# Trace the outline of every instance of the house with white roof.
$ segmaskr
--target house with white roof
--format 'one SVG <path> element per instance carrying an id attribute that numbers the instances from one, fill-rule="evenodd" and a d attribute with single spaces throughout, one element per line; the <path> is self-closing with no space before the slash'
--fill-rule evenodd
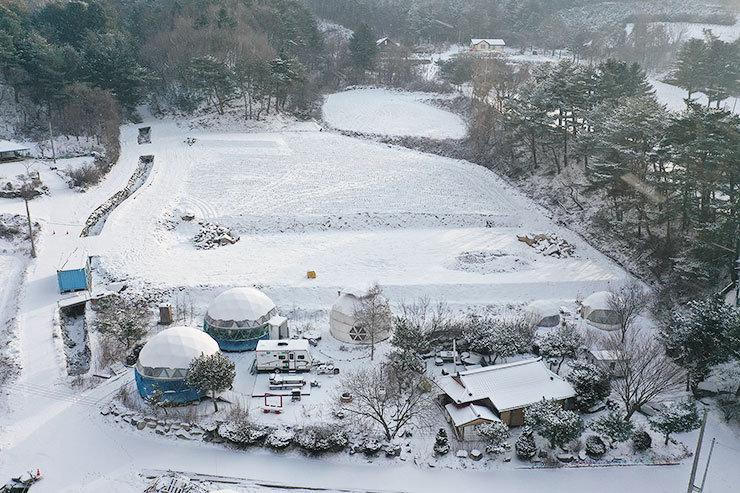
<path id="1" fill-rule="evenodd" d="M 24 153 L 26 153 L 31 149 L 26 145 L 21 144 L 14 142 L 0 139 L 0 162 L 4 161 L 8 161 L 20 159 Z"/>
<path id="2" fill-rule="evenodd" d="M 531 405 L 543 399 L 555 399 L 563 404 L 577 394 L 570 384 L 561 377 L 549 370 L 541 358 L 536 358 L 510 363 L 469 370 L 445 377 L 438 383 L 443 392 L 440 397 L 448 415 L 450 421 L 459 437 L 464 436 L 464 427 L 499 420 L 509 426 L 521 426 L 524 422 L 524 410 Z"/>
<path id="3" fill-rule="evenodd" d="M 506 45 L 504 39 L 494 38 L 473 38 L 470 43 L 470 47 L 471 51 L 486 52 L 503 52 Z"/>

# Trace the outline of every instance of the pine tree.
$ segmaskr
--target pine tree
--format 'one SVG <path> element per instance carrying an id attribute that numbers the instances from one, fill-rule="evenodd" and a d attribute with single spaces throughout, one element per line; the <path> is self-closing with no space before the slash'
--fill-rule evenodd
<path id="1" fill-rule="evenodd" d="M 576 406 L 583 411 L 587 410 L 608 396 L 611 390 L 610 380 L 608 375 L 598 367 L 592 364 L 581 361 L 573 361 L 570 365 L 571 370 L 565 378 L 573 387 L 577 394 L 576 399 Z"/>
<path id="2" fill-rule="evenodd" d="M 609 438 L 613 442 L 622 442 L 627 440 L 631 437 L 633 429 L 633 425 L 630 421 L 625 419 L 625 415 L 619 411 L 611 411 L 606 414 L 604 414 L 595 419 L 589 424 L 589 428 L 598 433 Z"/>
<path id="3" fill-rule="evenodd" d="M 650 426 L 656 431 L 665 435 L 665 444 L 668 444 L 670 434 L 686 432 L 693 430 L 699 427 L 700 423 L 700 418 L 696 403 L 692 398 L 678 403 L 669 404 L 656 415 L 649 419 Z"/>
<path id="4" fill-rule="evenodd" d="M 704 41 L 700 39 L 690 39 L 683 44 L 676 58 L 675 66 L 668 79 L 670 83 L 687 90 L 688 94 L 687 98 L 690 99 L 693 93 L 699 91 L 703 91 L 707 85 L 706 75 L 703 64 L 706 57 L 707 47 Z"/>
<path id="5" fill-rule="evenodd" d="M 226 103 L 233 97 L 235 90 L 235 86 L 232 73 L 224 62 L 210 55 L 193 58 L 190 63 L 190 70 L 192 82 L 197 89 L 201 91 L 207 101 L 214 106 L 219 114 L 223 115 Z"/>
<path id="6" fill-rule="evenodd" d="M 577 413 L 563 409 L 560 403 L 555 400 L 546 400 L 545 399 L 533 404 L 525 410 L 525 424 L 529 425 L 540 435 L 548 440 L 551 448 L 560 447 L 569 442 L 578 438 L 584 430 L 584 424 L 582 418 Z"/>
<path id="7" fill-rule="evenodd" d="M 489 448 L 493 451 L 501 451 L 510 437 L 510 432 L 508 427 L 500 421 L 493 421 L 493 422 L 482 424 L 476 427 L 477 432 L 484 440 Z"/>
<path id="8" fill-rule="evenodd" d="M 227 357 L 220 352 L 209 355 L 202 354 L 191 362 L 185 380 L 186 385 L 195 389 L 199 392 L 206 394 L 210 393 L 214 406 L 215 411 L 218 412 L 216 394 L 224 391 L 228 389 L 232 386 L 235 376 L 235 364 Z"/>
<path id="9" fill-rule="evenodd" d="M 533 434 L 532 428 L 528 426 L 524 426 L 520 435 L 515 442 L 515 450 L 517 457 L 523 460 L 527 460 L 533 457 L 537 454 L 537 449 Z"/>
<path id="10" fill-rule="evenodd" d="M 539 343 L 540 353 L 544 358 L 551 358 L 559 360 L 556 371 L 559 373 L 561 367 L 566 358 L 574 358 L 576 354 L 577 349 L 583 345 L 583 339 L 580 333 L 571 325 L 567 325 L 558 327 L 547 334 Z"/>
<path id="11" fill-rule="evenodd" d="M 373 70 L 378 50 L 375 37 L 370 27 L 363 22 L 354 32 L 349 42 L 349 47 L 350 55 L 354 65 L 359 69 L 363 71 Z"/>

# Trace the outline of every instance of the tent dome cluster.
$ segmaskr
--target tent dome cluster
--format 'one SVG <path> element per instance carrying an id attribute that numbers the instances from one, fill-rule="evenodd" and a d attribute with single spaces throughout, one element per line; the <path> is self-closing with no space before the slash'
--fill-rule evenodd
<path id="1" fill-rule="evenodd" d="M 150 397 L 157 389 L 163 394 L 161 399 L 173 402 L 186 402 L 199 399 L 204 395 L 185 384 L 185 380 L 189 366 L 194 359 L 202 355 L 211 355 L 219 352 L 219 347 L 216 341 L 203 331 L 187 327 L 172 327 L 157 334 L 146 343 L 140 353 L 135 368 L 135 378 L 140 395 L 145 398 Z"/>
<path id="2" fill-rule="evenodd" d="M 203 330 L 216 340 L 221 349 L 227 351 L 242 351 L 255 349 L 259 340 L 288 337 L 287 326 L 287 319 L 279 315 L 275 304 L 269 297 L 255 288 L 246 287 L 228 289 L 215 298 L 209 307 L 204 319 Z"/>
<path id="3" fill-rule="evenodd" d="M 379 314 L 382 321 L 377 326 L 381 328 L 374 335 L 358 320 L 357 313 L 361 309 L 363 300 L 368 297 L 367 291 L 358 290 L 344 290 L 339 292 L 339 297 L 332 307 L 330 315 L 330 332 L 333 337 L 342 342 L 353 344 L 368 344 L 381 341 L 390 337 L 392 324 L 392 312 L 386 299 L 379 294 L 375 304 L 380 307 Z"/>

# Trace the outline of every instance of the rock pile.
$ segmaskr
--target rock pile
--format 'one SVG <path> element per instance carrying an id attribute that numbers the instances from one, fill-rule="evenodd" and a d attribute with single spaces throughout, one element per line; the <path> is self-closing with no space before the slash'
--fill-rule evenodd
<path id="1" fill-rule="evenodd" d="M 200 221 L 201 230 L 196 235 L 193 240 L 197 248 L 202 249 L 209 249 L 220 246 L 233 244 L 239 241 L 240 237 L 229 229 L 225 227 L 209 222 Z"/>
<path id="2" fill-rule="evenodd" d="M 543 233 L 523 236 L 517 236 L 518 240 L 525 243 L 541 253 L 545 256 L 549 256 L 559 258 L 567 258 L 575 256 L 575 246 L 560 238 L 553 234 L 548 234 Z"/>

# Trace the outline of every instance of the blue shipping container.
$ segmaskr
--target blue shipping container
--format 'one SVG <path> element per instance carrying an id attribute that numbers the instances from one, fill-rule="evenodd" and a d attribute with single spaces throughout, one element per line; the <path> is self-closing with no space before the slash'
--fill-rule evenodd
<path id="1" fill-rule="evenodd" d="M 90 266 L 88 256 L 83 252 L 79 250 L 75 250 L 57 272 L 58 283 L 60 292 L 67 292 L 88 289 L 90 285 Z"/>

